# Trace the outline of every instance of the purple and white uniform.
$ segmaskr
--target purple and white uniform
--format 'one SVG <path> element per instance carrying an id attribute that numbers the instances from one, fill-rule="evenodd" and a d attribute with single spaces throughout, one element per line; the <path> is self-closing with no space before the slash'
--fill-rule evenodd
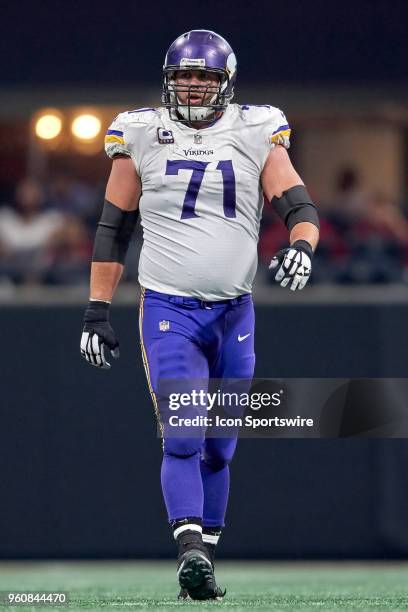
<path id="1" fill-rule="evenodd" d="M 146 288 L 168 294 L 196 297 L 203 300 L 215 300 L 231 299 L 251 291 L 257 267 L 257 247 L 259 227 L 263 204 L 260 176 L 269 152 L 276 143 L 289 147 L 290 130 L 286 118 L 279 109 L 269 106 L 244 106 L 230 104 L 220 119 L 204 129 L 198 130 L 170 119 L 167 110 L 163 108 L 124 112 L 117 116 L 107 132 L 105 148 L 110 158 L 120 153 L 131 157 L 142 183 L 142 194 L 139 205 L 143 230 L 143 245 L 139 266 L 139 283 Z"/>
<path id="2" fill-rule="evenodd" d="M 219 120 L 200 130 L 170 119 L 167 109 L 143 109 L 119 114 L 108 129 L 105 147 L 110 158 L 121 153 L 130 156 L 142 183 L 142 194 L 139 205 L 143 230 L 143 245 L 139 266 L 139 279 L 142 289 L 140 312 L 140 333 L 143 359 L 150 391 L 157 413 L 160 407 L 158 392 L 161 380 L 171 378 L 188 382 L 197 379 L 252 379 L 255 365 L 254 342 L 254 314 L 251 292 L 257 265 L 257 243 L 263 200 L 260 177 L 269 152 L 277 143 L 289 148 L 290 129 L 284 114 L 275 107 L 230 104 Z M 229 463 L 236 447 L 236 437 L 215 438 L 207 437 L 172 437 L 165 432 L 161 483 L 170 521 L 186 517 L 202 517 L 204 526 L 223 526 L 229 490 Z"/>

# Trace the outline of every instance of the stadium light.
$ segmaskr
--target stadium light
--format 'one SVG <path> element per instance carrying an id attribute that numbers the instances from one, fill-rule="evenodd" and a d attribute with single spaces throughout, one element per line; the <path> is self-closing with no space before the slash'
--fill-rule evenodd
<path id="1" fill-rule="evenodd" d="M 91 140 L 97 137 L 101 130 L 101 120 L 97 116 L 90 114 L 81 114 L 74 119 L 71 126 L 71 130 L 74 136 L 80 140 Z"/>
<path id="2" fill-rule="evenodd" d="M 37 136 L 41 139 L 47 140 L 51 140 L 55 138 L 60 134 L 62 127 L 62 121 L 60 117 L 55 114 L 48 113 L 43 115 L 38 118 L 35 124 L 35 132 Z"/>

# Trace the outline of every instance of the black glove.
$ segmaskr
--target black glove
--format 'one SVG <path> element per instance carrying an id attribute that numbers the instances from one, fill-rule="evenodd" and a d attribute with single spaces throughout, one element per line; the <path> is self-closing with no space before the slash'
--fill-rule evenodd
<path id="1" fill-rule="evenodd" d="M 304 288 L 311 274 L 311 262 L 313 255 L 313 251 L 311 245 L 307 242 L 303 240 L 297 240 L 288 248 L 280 250 L 273 258 L 268 268 L 276 271 L 275 279 L 284 288 L 290 283 L 290 290 L 300 290 Z"/>
<path id="2" fill-rule="evenodd" d="M 105 346 L 109 348 L 112 355 L 115 359 L 119 357 L 119 343 L 115 334 L 109 322 L 109 313 L 110 303 L 105 301 L 91 300 L 89 303 L 84 316 L 84 325 L 81 340 L 81 353 L 88 363 L 94 366 L 106 369 L 111 368 L 110 364 L 106 361 L 104 352 Z"/>

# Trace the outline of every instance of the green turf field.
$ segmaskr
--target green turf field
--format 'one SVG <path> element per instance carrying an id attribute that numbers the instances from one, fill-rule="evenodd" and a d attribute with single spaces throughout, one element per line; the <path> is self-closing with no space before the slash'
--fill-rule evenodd
<path id="1" fill-rule="evenodd" d="M 178 591 L 175 576 L 175 564 L 167 562 L 65 562 L 25 563 L 0 563 L 0 591 L 65 591 L 70 599 L 69 610 L 106 610 L 110 608 L 128 610 L 170 610 L 176 608 L 186 610 L 213 610 L 217 607 L 237 611 L 243 611 L 249 608 L 274 612 L 294 610 L 320 610 L 324 612 L 335 610 L 408 610 L 408 564 L 362 564 L 338 563 L 316 564 L 242 562 L 218 563 L 217 576 L 219 584 L 227 587 L 227 597 L 221 602 L 177 602 L 176 596 Z M 31 610 L 58 609 L 62 611 L 65 607 L 23 606 L 14 607 L 3 605 L 0 610 Z"/>

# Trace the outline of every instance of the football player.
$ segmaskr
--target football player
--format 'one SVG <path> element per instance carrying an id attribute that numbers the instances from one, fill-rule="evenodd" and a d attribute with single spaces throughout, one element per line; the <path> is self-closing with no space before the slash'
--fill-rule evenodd
<path id="1" fill-rule="evenodd" d="M 167 51 L 163 69 L 163 107 L 123 111 L 113 121 L 106 134 L 106 152 L 113 161 L 102 212 L 95 239 L 91 273 L 90 300 L 85 313 L 81 347 L 82 356 L 95 367 L 108 368 L 107 352 L 119 356 L 119 342 L 109 322 L 110 305 L 125 264 L 126 251 L 140 210 L 144 241 L 139 261 L 141 350 L 148 384 L 156 412 L 160 409 L 157 390 L 161 379 L 195 380 L 226 379 L 252 379 L 254 368 L 254 314 L 251 292 L 257 265 L 257 244 L 264 194 L 288 228 L 288 247 L 276 254 L 271 263 L 277 283 L 293 291 L 303 289 L 310 275 L 319 226 L 316 208 L 288 156 L 290 129 L 283 111 L 270 105 L 232 105 L 237 71 L 236 56 L 226 40 L 212 31 L 194 30 L 179 36 Z M 178 576 L 182 598 L 215 599 L 225 595 L 214 579 L 214 554 L 224 523 L 229 491 L 229 466 L 236 447 L 236 436 L 216 437 L 197 436 L 173 437 L 166 423 L 163 429 L 162 489 L 168 516 L 178 548 Z"/>

